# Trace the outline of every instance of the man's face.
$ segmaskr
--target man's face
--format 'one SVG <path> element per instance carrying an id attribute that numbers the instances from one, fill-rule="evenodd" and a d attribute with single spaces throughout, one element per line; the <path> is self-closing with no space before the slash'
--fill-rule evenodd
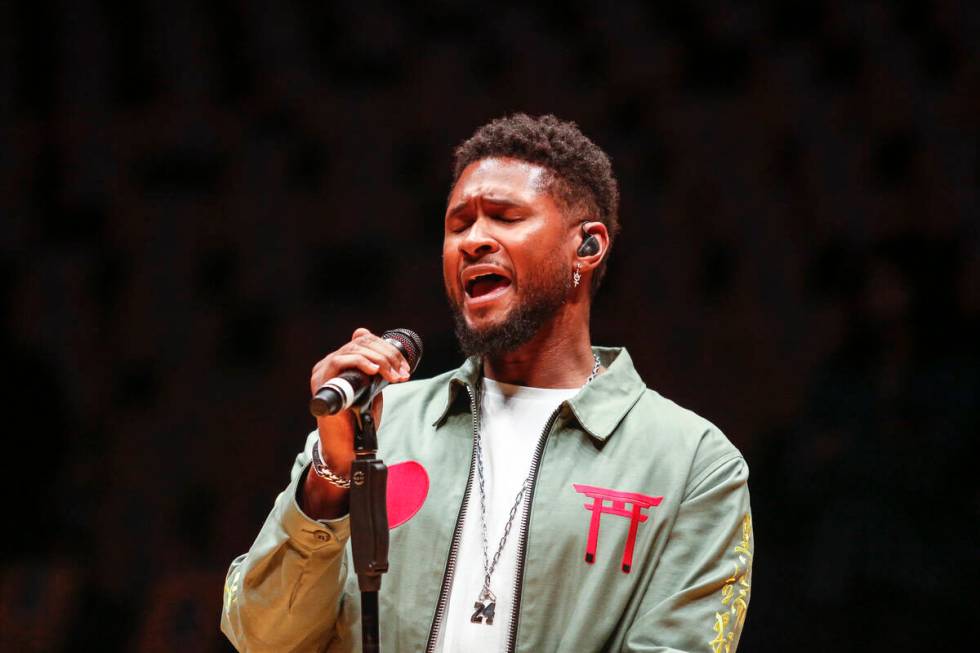
<path id="1" fill-rule="evenodd" d="M 529 340 L 551 319 L 569 294 L 574 230 L 545 188 L 549 172 L 545 168 L 516 159 L 490 158 L 472 163 L 464 170 L 451 193 L 446 211 L 443 256 L 444 282 L 456 324 L 456 332 L 463 350 L 468 355 L 491 355 L 510 351 Z"/>

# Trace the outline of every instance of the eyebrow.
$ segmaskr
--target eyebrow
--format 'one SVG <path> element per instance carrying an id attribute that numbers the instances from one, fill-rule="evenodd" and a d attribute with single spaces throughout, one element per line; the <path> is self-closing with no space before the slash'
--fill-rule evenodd
<path id="1" fill-rule="evenodd" d="M 484 202 L 495 206 L 509 208 L 521 208 L 527 206 L 523 203 L 517 202 L 501 198 L 487 197 L 483 197 Z M 448 211 L 447 217 L 451 218 L 465 210 L 473 200 L 471 197 L 470 199 L 459 202 Z"/>

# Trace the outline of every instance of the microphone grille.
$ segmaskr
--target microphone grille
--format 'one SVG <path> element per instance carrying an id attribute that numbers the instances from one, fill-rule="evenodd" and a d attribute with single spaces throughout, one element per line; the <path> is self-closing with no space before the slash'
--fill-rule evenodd
<path id="1" fill-rule="evenodd" d="M 422 340 L 418 334 L 411 330 L 402 328 L 398 328 L 384 332 L 382 338 L 393 341 L 399 344 L 402 352 L 413 374 L 422 356 L 423 350 Z"/>

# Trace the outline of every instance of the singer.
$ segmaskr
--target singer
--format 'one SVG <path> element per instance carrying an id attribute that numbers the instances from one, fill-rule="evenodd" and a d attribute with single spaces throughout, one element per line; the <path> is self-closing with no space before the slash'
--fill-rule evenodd
<path id="1" fill-rule="evenodd" d="M 443 279 L 465 363 L 432 379 L 408 381 L 411 366 L 392 341 L 358 328 L 350 341 L 313 366 L 310 390 L 353 370 L 389 383 L 372 405 L 381 453 L 388 462 L 416 461 L 428 471 L 429 492 L 414 517 L 390 531 L 390 567 L 379 594 L 381 639 L 383 651 L 501 652 L 671 651 L 729 653 L 735 651 L 749 604 L 754 545 L 745 460 L 715 425 L 647 388 L 624 348 L 592 346 L 589 314 L 619 228 L 617 184 L 607 155 L 568 121 L 518 114 L 485 124 L 455 150 L 454 180 L 444 216 Z M 348 480 L 352 461 L 353 422 L 349 410 L 321 416 L 249 552 L 233 560 L 227 575 L 221 628 L 241 651 L 357 651 L 360 603 L 349 560 Z"/>

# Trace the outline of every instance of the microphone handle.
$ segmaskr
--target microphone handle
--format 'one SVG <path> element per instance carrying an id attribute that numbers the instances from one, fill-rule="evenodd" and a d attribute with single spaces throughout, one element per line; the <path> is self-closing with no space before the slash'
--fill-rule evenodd
<path id="1" fill-rule="evenodd" d="M 310 401 L 309 408 L 311 415 L 318 417 L 328 415 L 332 415 L 343 409 L 344 405 L 344 398 L 341 393 L 332 387 L 325 385 L 319 389 Z"/>
<path id="2" fill-rule="evenodd" d="M 371 384 L 374 377 L 370 377 L 361 371 L 356 369 L 342 371 L 338 376 L 327 381 L 319 388 L 310 401 L 309 408 L 312 415 L 317 416 L 331 415 L 350 407 Z"/>

